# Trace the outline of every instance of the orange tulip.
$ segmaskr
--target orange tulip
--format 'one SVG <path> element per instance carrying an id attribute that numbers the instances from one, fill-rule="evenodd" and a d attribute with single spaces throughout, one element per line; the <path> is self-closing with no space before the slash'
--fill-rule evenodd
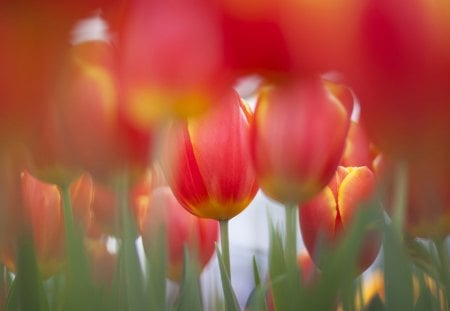
<path id="1" fill-rule="evenodd" d="M 197 216 L 219 220 L 227 220 L 237 215 L 252 201 L 258 189 L 256 177 L 251 164 L 249 145 L 249 133 L 250 123 L 252 118 L 247 106 L 234 90 L 224 94 L 222 99 L 204 115 L 174 124 L 169 128 L 166 138 L 165 155 L 161 162 L 166 178 L 176 197 L 185 209 Z"/>
<path id="2" fill-rule="evenodd" d="M 27 172 L 22 173 L 23 218 L 25 218 L 22 223 L 24 227 L 19 229 L 19 235 L 21 230 L 30 234 L 34 243 L 39 269 L 43 277 L 48 277 L 57 272 L 63 264 L 65 259 L 65 243 L 63 210 L 60 191 L 56 185 L 45 183 L 35 178 Z M 93 192 L 92 180 L 89 175 L 84 174 L 70 186 L 73 213 L 75 218 L 80 225 L 86 228 L 92 220 L 91 207 Z M 15 257 L 16 247 L 13 243 L 3 250 L 2 256 L 6 265 L 13 271 L 15 270 Z"/>
<path id="3" fill-rule="evenodd" d="M 254 165 L 262 190 L 270 197 L 285 204 L 294 204 L 305 201 L 320 191 L 330 180 L 338 164 L 342 154 L 348 129 L 350 116 L 340 101 L 326 89 L 322 81 L 318 77 L 290 82 L 285 85 L 263 88 L 258 99 L 252 130 L 252 153 Z"/>
<path id="4" fill-rule="evenodd" d="M 157 188 L 150 194 L 150 199 L 146 205 L 147 208 L 141 212 L 139 216 L 140 220 L 140 230 L 142 235 L 144 246 L 147 252 L 158 236 L 160 228 L 164 228 L 166 233 L 168 250 L 168 278 L 174 281 L 180 282 L 182 276 L 184 245 L 191 252 L 195 253 L 190 255 L 197 258 L 200 270 L 207 264 L 214 253 L 218 234 L 218 223 L 212 220 L 199 218 L 187 212 L 180 204 L 174 196 L 170 188 L 166 186 Z"/>
<path id="5" fill-rule="evenodd" d="M 339 242 L 343 234 L 350 225 L 362 203 L 367 200 L 374 194 L 375 188 L 375 178 L 373 173 L 366 167 L 360 167 L 346 168 L 339 166 L 334 177 L 328 185 L 316 196 L 309 201 L 302 204 L 299 210 L 300 227 L 305 245 L 315 262 L 320 265 L 323 259 L 320 247 L 327 249 L 335 247 Z M 358 267 L 362 271 L 368 267 L 373 261 L 377 255 L 381 242 L 381 238 L 376 231 L 367 231 L 358 261 Z"/>

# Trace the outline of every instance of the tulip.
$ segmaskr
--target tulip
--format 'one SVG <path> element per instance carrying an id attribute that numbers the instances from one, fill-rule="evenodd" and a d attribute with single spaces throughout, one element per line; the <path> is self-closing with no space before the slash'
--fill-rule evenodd
<path id="1" fill-rule="evenodd" d="M 428 163 L 428 160 L 421 163 L 415 162 L 406 162 L 407 172 L 406 190 L 404 224 L 404 228 L 407 233 L 415 237 L 430 238 L 444 238 L 450 234 L 450 191 L 448 186 L 450 182 L 450 171 L 444 170 L 433 167 L 433 163 Z M 385 205 L 387 212 L 392 216 L 395 212 L 396 206 L 394 206 L 394 193 L 395 189 L 393 169 L 396 162 L 384 155 L 380 155 L 375 159 L 376 165 L 376 173 L 385 186 L 386 193 L 385 198 Z"/>
<path id="2" fill-rule="evenodd" d="M 141 130 L 128 123 L 124 117 L 120 105 L 120 91 L 117 79 L 116 60 L 113 48 L 110 44 L 102 41 L 89 41 L 72 47 L 66 58 L 60 78 L 53 95 L 51 109 L 43 123 L 39 138 L 32 144 L 31 149 L 35 165 L 35 171 L 39 177 L 57 184 L 63 184 L 69 182 L 82 170 L 86 170 L 102 181 L 107 181 L 117 173 L 126 169 L 133 175 L 142 172 L 151 158 L 153 135 L 152 129 Z"/>
<path id="3" fill-rule="evenodd" d="M 121 218 L 117 204 L 117 195 L 114 190 L 110 185 L 104 184 L 96 181 L 94 182 L 95 194 L 92 206 L 93 213 L 95 218 L 93 225 L 90 229 L 90 233 L 93 237 L 104 235 L 121 236 Z M 139 215 L 143 213 L 147 208 L 151 193 L 154 188 L 167 185 L 158 166 L 154 166 L 139 177 L 131 187 L 128 192 L 128 203 L 130 215 L 139 225 L 140 219 Z"/>
<path id="4" fill-rule="evenodd" d="M 222 65 L 221 40 L 219 29 L 212 6 L 207 1 L 199 0 L 146 1 L 138 0 L 130 4 L 125 14 L 123 25 L 119 33 L 120 61 L 121 78 L 125 91 L 124 113 L 127 119 L 138 127 L 144 128 L 159 120 L 174 116 L 188 116 L 197 115 L 205 111 L 222 90 L 224 85 L 229 85 L 227 75 Z"/>
<path id="5" fill-rule="evenodd" d="M 258 180 L 264 193 L 276 201 L 290 205 L 305 201 L 320 191 L 330 180 L 338 164 L 342 154 L 348 129 L 350 116 L 340 101 L 324 87 L 322 81 L 316 78 L 292 81 L 285 85 L 263 88 L 258 99 L 251 135 L 252 153 L 253 161 Z"/>
<path id="6" fill-rule="evenodd" d="M 450 50 L 448 12 L 448 3 L 444 1 L 426 1 L 422 0 L 406 1 L 371 1 L 364 1 L 358 27 L 359 39 L 357 51 L 360 55 L 354 59 L 352 68 L 347 75 L 360 100 L 361 108 L 361 116 L 370 138 L 386 155 L 400 160 L 420 161 L 425 158 L 434 166 L 449 167 L 450 146 L 449 127 L 450 106 L 447 101 L 450 96 L 448 74 L 450 66 Z"/>
<path id="7" fill-rule="evenodd" d="M 105 239 L 95 239 L 87 238 L 84 242 L 86 248 L 86 252 L 88 256 L 91 268 L 91 273 L 92 279 L 97 286 L 100 287 L 110 289 L 113 283 L 113 278 L 115 273 L 116 267 L 117 258 L 116 254 L 108 251 Z"/>
<path id="8" fill-rule="evenodd" d="M 340 70 L 352 64 L 354 52 L 355 38 L 357 34 L 357 24 L 359 17 L 361 2 L 353 0 L 345 0 L 341 1 L 325 0 L 312 1 L 306 0 L 283 0 L 277 1 L 279 18 L 278 24 L 282 31 L 290 51 L 291 61 L 297 75 L 325 72 L 333 70 Z"/>
<path id="9" fill-rule="evenodd" d="M 236 92 L 232 91 L 224 95 L 220 103 L 199 118 L 191 118 L 186 121 L 171 125 L 166 137 L 165 158 L 160 162 L 166 178 L 176 197 L 189 212 L 199 217 L 220 220 L 227 220 L 239 214 L 252 200 L 256 194 L 258 188 L 255 175 L 251 163 L 249 148 L 249 130 L 251 119 L 251 115 L 246 105 Z"/>
<path id="10" fill-rule="evenodd" d="M 197 118 L 191 118 L 179 123 L 174 123 L 168 130 L 164 152 L 165 156 L 161 162 L 161 166 L 168 182 L 175 196 L 183 207 L 192 214 L 202 218 L 216 219 L 220 222 L 222 251 L 226 271 L 230 277 L 229 245 L 228 236 L 228 220 L 238 214 L 249 205 L 256 194 L 258 187 L 255 174 L 251 164 L 250 151 L 249 133 L 252 116 L 248 107 L 235 91 L 229 91 L 223 95 L 221 101 L 217 103 L 205 114 Z"/>
<path id="11" fill-rule="evenodd" d="M 144 248 L 147 252 L 151 252 L 151 247 L 158 238 L 160 233 L 159 229 L 164 228 L 167 239 L 168 253 L 168 278 L 177 282 L 181 282 L 184 257 L 184 247 L 186 246 L 189 251 L 198 261 L 200 271 L 204 268 L 214 253 L 215 245 L 218 235 L 218 223 L 212 220 L 199 218 L 192 215 L 183 208 L 174 196 L 170 188 L 166 186 L 154 189 L 151 194 L 145 209 L 139 214 L 140 224 L 140 230 L 143 238 Z"/>
<path id="12" fill-rule="evenodd" d="M 65 260 L 65 243 L 63 210 L 60 190 L 56 185 L 45 183 L 37 179 L 25 171 L 22 175 L 21 179 L 22 183 L 23 211 L 23 227 L 18 230 L 32 235 L 39 269 L 42 276 L 46 278 L 56 273 L 61 267 Z M 84 174 L 69 186 L 72 198 L 72 207 L 75 218 L 80 226 L 87 228 L 92 219 L 91 210 L 91 204 L 93 196 L 92 180 L 89 175 Z M 16 247 L 13 243 L 3 250 L 3 260 L 10 270 L 15 271 L 16 267 L 15 258 Z"/>
<path id="13" fill-rule="evenodd" d="M 215 2 L 217 3 L 219 13 L 217 18 L 220 23 L 220 34 L 223 39 L 223 55 L 225 64 L 232 72 L 234 76 L 242 76 L 250 74 L 258 74 L 272 81 L 283 79 L 293 74 L 293 57 L 292 52 L 283 32 L 280 21 L 281 13 L 279 2 L 269 1 L 264 0 L 260 1 L 246 1 L 220 0 Z"/>
<path id="14" fill-rule="evenodd" d="M 361 123 L 356 122 L 352 121 L 349 130 L 343 155 L 340 162 L 340 165 L 345 167 L 358 166 L 367 166 L 368 168 L 372 168 L 373 162 L 376 156 L 376 152 L 374 147 L 370 142 Z"/>
<path id="15" fill-rule="evenodd" d="M 359 209 L 363 207 L 361 204 L 368 200 L 374 194 L 375 188 L 375 178 L 371 170 L 366 167 L 349 167 L 351 168 L 338 167 L 334 177 L 328 185 L 316 196 L 309 201 L 302 204 L 299 210 L 300 227 L 306 248 L 311 255 L 316 264 L 320 265 L 323 259 L 323 250 L 333 249 L 338 244 L 346 230 L 350 225 Z M 375 231 L 367 229 L 359 256 L 358 263 L 359 270 L 362 271 L 368 267 L 374 260 L 377 255 L 380 245 L 380 235 Z"/>

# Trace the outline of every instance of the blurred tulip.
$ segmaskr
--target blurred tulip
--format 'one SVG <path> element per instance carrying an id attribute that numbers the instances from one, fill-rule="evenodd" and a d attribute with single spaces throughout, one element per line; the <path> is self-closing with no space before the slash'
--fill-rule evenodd
<path id="1" fill-rule="evenodd" d="M 0 36 L 2 40 L 2 45 L 0 49 L 0 95 L 2 102 L 0 109 L 0 153 L 4 143 L 22 141 L 28 143 L 33 141 L 35 132 L 39 127 L 47 111 L 49 100 L 54 89 L 65 54 L 69 48 L 70 31 L 76 20 L 90 15 L 96 10 L 102 7 L 107 7 L 123 0 L 110 0 L 78 1 L 73 3 L 50 0 L 37 1 L 29 0 L 23 0 L 11 1 L 7 0 L 0 3 Z"/>
<path id="2" fill-rule="evenodd" d="M 100 239 L 94 239 L 86 238 L 85 241 L 86 252 L 90 261 L 91 269 L 91 276 L 94 283 L 99 287 L 109 289 L 112 287 L 114 275 L 116 270 L 116 265 L 117 259 L 115 254 L 108 251 L 106 243 L 106 240 Z"/>
<path id="3" fill-rule="evenodd" d="M 189 116 L 196 115 L 206 110 L 229 82 L 222 64 L 221 38 L 213 9 L 208 1 L 196 0 L 147 1 L 139 0 L 129 4 L 119 38 L 121 62 L 121 80 L 125 89 L 125 97 L 124 108 L 126 118 L 140 128 L 145 128 L 170 116 Z"/>
<path id="4" fill-rule="evenodd" d="M 6 248 L 13 238 L 15 238 L 17 232 L 17 228 L 21 227 L 24 220 L 22 215 L 24 214 L 23 207 L 23 200 L 21 184 L 21 173 L 25 168 L 27 164 L 24 148 L 10 148 L 5 152 L 0 154 L 0 239 L 0 253 Z"/>
<path id="5" fill-rule="evenodd" d="M 434 167 L 432 163 L 425 161 L 422 163 L 415 162 L 411 163 L 407 163 L 407 191 L 405 215 L 405 230 L 411 235 L 415 237 L 432 238 L 443 238 L 450 234 L 450 171 Z M 393 205 L 394 201 L 394 175 L 396 162 L 384 155 L 381 155 L 376 158 L 376 172 L 383 185 L 386 192 L 385 205 L 388 213 L 392 215 L 396 207 Z"/>
<path id="6" fill-rule="evenodd" d="M 279 24 L 290 51 L 292 65 L 295 69 L 296 74 L 301 76 L 312 73 L 316 74 L 336 70 L 341 70 L 354 62 L 354 49 L 357 33 L 357 24 L 360 14 L 361 1 L 349 0 L 338 1 L 328 0 L 311 1 L 307 0 L 283 0 L 275 2 L 279 5 Z"/>
<path id="7" fill-rule="evenodd" d="M 345 167 L 358 166 L 365 166 L 372 169 L 374 160 L 376 156 L 375 148 L 373 146 L 370 142 L 366 134 L 364 129 L 360 123 L 352 121 L 349 130 L 343 155 L 340 162 L 340 165 Z"/>
<path id="8" fill-rule="evenodd" d="M 293 62 L 291 52 L 280 24 L 281 11 L 280 2 L 270 1 L 249 1 L 220 0 L 216 1 L 218 8 L 218 16 L 221 28 L 221 35 L 223 38 L 223 51 L 225 64 L 232 72 L 236 76 L 243 76 L 249 74 L 258 74 L 272 81 L 282 80 L 292 75 L 293 67 Z"/>
<path id="9" fill-rule="evenodd" d="M 197 118 L 189 118 L 188 120 L 172 124 L 167 132 L 164 157 L 161 161 L 161 165 L 170 186 L 181 205 L 191 213 L 199 217 L 220 220 L 227 220 L 235 216 L 248 206 L 256 194 L 258 187 L 250 159 L 249 130 L 252 117 L 248 107 L 235 91 L 229 91 L 222 97 L 221 102 L 212 107 L 207 113 Z"/>
<path id="10" fill-rule="evenodd" d="M 65 251 L 64 218 L 60 191 L 56 185 L 45 183 L 35 178 L 27 172 L 24 172 L 21 177 L 22 183 L 22 192 L 24 208 L 23 215 L 24 219 L 22 222 L 23 227 L 19 229 L 17 240 L 21 238 L 22 232 L 31 234 L 34 244 L 39 270 L 44 278 L 51 276 L 59 270 L 65 261 Z M 88 227 L 92 217 L 91 212 L 91 206 L 93 195 L 93 191 L 92 180 L 89 175 L 84 174 L 70 186 L 73 213 L 78 224 L 84 228 Z M 15 258 L 17 249 L 13 239 L 3 253 L 4 261 L 10 270 L 15 271 Z"/>
<path id="11" fill-rule="evenodd" d="M 426 158 L 432 166 L 449 167 L 450 147 L 450 106 L 448 102 L 450 86 L 448 75 L 450 67 L 450 43 L 449 39 L 450 30 L 448 20 L 444 21 L 444 16 L 448 17 L 449 5 L 444 1 L 426 1 L 422 0 L 406 1 L 369 1 L 364 2 L 358 27 L 359 37 L 358 49 L 360 56 L 354 58 L 353 68 L 349 71 L 348 76 L 360 100 L 361 108 L 361 116 L 370 138 L 384 153 L 395 158 L 410 161 L 420 161 Z"/>
<path id="12" fill-rule="evenodd" d="M 94 185 L 95 190 L 95 194 L 92 206 L 93 212 L 95 217 L 93 226 L 90 233 L 94 236 L 105 235 L 121 236 L 121 219 L 117 204 L 117 196 L 113 187 L 96 181 Z M 147 171 L 135 181 L 129 190 L 128 195 L 128 202 L 131 215 L 139 224 L 140 216 L 147 208 L 152 190 L 157 187 L 167 185 L 159 167 L 153 165 L 152 169 Z"/>
<path id="13" fill-rule="evenodd" d="M 296 81 L 280 86 L 268 87 L 262 90 L 258 100 L 251 135 L 252 153 L 254 166 L 262 189 L 269 197 L 285 204 L 296 204 L 304 201 L 316 194 L 329 182 L 338 164 L 342 154 L 349 125 L 350 117 L 343 105 L 332 93 L 325 88 L 323 83 L 318 77 Z"/>
<path id="14" fill-rule="evenodd" d="M 153 131 L 149 129 L 142 131 L 134 128 L 124 120 L 119 106 L 120 96 L 117 79 L 116 60 L 113 48 L 110 44 L 102 41 L 90 41 L 73 46 L 67 56 L 60 78 L 53 95 L 51 110 L 43 124 L 39 139 L 31 147 L 36 166 L 36 172 L 41 178 L 60 184 L 71 180 L 74 174 L 82 169 L 89 171 L 98 179 L 106 181 L 119 171 L 126 169 L 132 173 L 143 171 L 150 160 L 152 151 Z"/>
<path id="15" fill-rule="evenodd" d="M 157 188 L 152 192 L 146 209 L 139 215 L 140 219 L 140 230 L 143 238 L 144 248 L 147 252 L 151 252 L 151 246 L 158 238 L 161 233 L 159 230 L 164 228 L 167 239 L 168 255 L 168 278 L 179 283 L 182 277 L 184 257 L 184 247 L 186 246 L 192 256 L 198 260 L 200 271 L 205 267 L 214 253 L 215 249 L 215 243 L 218 237 L 218 223 L 212 220 L 199 218 L 187 212 L 180 204 L 174 196 L 170 188 L 166 186 Z"/>
<path id="16" fill-rule="evenodd" d="M 328 185 L 316 196 L 309 201 L 302 204 L 299 210 L 300 227 L 305 245 L 316 264 L 320 265 L 323 259 L 323 252 L 336 247 L 341 239 L 346 230 L 350 225 L 359 209 L 363 207 L 361 204 L 368 200 L 374 194 L 375 188 L 375 178 L 371 170 L 366 167 L 360 167 L 346 168 L 339 166 L 334 177 Z M 381 236 L 375 229 L 367 228 L 357 262 L 359 272 L 364 271 L 374 260 L 378 253 L 381 242 Z"/>

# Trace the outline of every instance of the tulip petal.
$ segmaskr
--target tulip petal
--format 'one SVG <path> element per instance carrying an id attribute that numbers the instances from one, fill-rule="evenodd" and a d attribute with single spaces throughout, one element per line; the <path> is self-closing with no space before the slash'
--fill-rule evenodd
<path id="1" fill-rule="evenodd" d="M 349 168 L 349 174 L 344 179 L 339 187 L 338 198 L 338 207 L 342 222 L 344 225 L 350 224 L 360 204 L 369 199 L 373 193 L 375 188 L 375 179 L 374 175 L 370 169 L 364 166 L 364 167 Z"/>

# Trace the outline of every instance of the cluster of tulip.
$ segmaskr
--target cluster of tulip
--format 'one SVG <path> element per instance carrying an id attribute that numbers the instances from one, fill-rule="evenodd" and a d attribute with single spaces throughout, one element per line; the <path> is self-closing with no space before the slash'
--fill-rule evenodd
<path id="1" fill-rule="evenodd" d="M 59 309 L 97 308 L 95 303 L 78 304 L 91 289 L 99 286 L 115 293 L 122 291 L 126 297 L 113 308 L 140 309 L 146 303 L 137 269 L 136 237 L 141 236 L 149 262 L 168 253 L 164 276 L 183 284 L 175 308 L 195 307 L 187 298 L 190 266 L 190 255 L 200 271 L 216 251 L 220 263 L 226 309 L 237 309 L 230 282 L 228 221 L 246 209 L 260 188 L 270 198 L 286 206 L 286 230 L 278 259 L 271 258 L 269 285 L 259 284 L 256 288 L 272 287 L 271 308 L 282 310 L 288 307 L 285 290 L 297 290 L 306 302 L 304 287 L 310 283 L 308 275 L 298 278 L 296 245 L 297 221 L 309 256 L 322 271 L 313 277 L 326 284 L 347 240 L 360 235 L 349 274 L 352 278 L 371 266 L 383 242 L 391 238 L 403 246 L 408 241 L 418 249 L 416 237 L 433 239 L 440 250 L 438 285 L 444 294 L 439 305 L 450 307 L 450 270 L 444 240 L 450 233 L 450 30 L 449 5 L 444 0 L 430 1 L 421 0 L 392 2 L 385 0 L 306 1 L 160 0 L 105 0 L 73 2 L 17 0 L 0 3 L 0 217 L 0 303 L 9 288 L 7 308 L 25 310 L 31 305 L 23 300 L 29 288 L 39 294 L 41 281 L 64 274 L 64 295 L 50 299 Z M 110 39 L 68 44 L 73 23 L 99 10 L 111 28 Z M 233 88 L 238 79 L 249 74 L 260 75 L 262 82 L 258 89 L 254 112 Z M 37 294 L 33 308 L 49 309 L 45 296 Z M 114 236 L 120 248 L 117 254 L 107 251 L 107 241 Z M 357 96 L 362 120 L 357 122 L 350 120 Z M 385 273 L 392 271 L 390 245 L 386 247 Z M 271 253 L 277 249 L 277 234 L 272 234 Z M 16 287 L 2 283 L 13 274 Z M 386 303 L 392 305 L 393 294 L 386 293 Z M 257 290 L 249 308 L 257 307 Z M 93 286 L 84 287 L 84 272 Z M 327 307 L 336 307 L 334 292 Z M 164 295 L 165 291 L 149 286 L 153 292 Z M 220 227 L 221 246 L 215 249 Z M 371 221 L 361 221 L 367 211 Z M 26 281 L 35 274 L 37 283 Z M 391 225 L 398 234 L 390 236 Z M 146 274 L 156 275 L 150 266 Z M 338 294 L 345 296 L 345 290 L 337 289 Z M 423 271 L 433 277 L 430 268 Z"/>

